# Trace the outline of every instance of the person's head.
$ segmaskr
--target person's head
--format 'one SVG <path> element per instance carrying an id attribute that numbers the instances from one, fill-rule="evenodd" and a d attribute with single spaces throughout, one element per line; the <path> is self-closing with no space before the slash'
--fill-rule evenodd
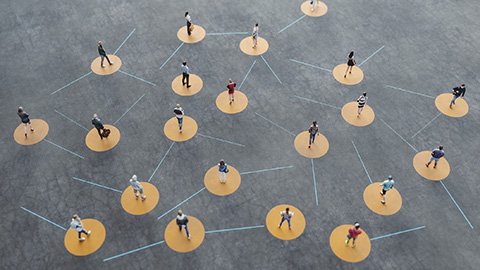
<path id="1" fill-rule="evenodd" d="M 95 114 L 93 114 L 93 118 L 98 118 L 98 116 L 95 112 Z"/>
<path id="2" fill-rule="evenodd" d="M 439 150 L 443 150 L 443 146 L 441 144 L 439 147 Z"/>
<path id="3" fill-rule="evenodd" d="M 360 224 L 357 222 L 355 222 L 354 225 L 356 229 L 359 229 L 360 228 Z"/>
<path id="4" fill-rule="evenodd" d="M 317 121 L 314 121 L 312 122 L 313 126 L 317 126 Z"/>
<path id="5" fill-rule="evenodd" d="M 78 220 L 79 218 L 80 217 L 76 214 L 75 213 L 72 217 L 72 219 Z"/>
<path id="6" fill-rule="evenodd" d="M 102 46 L 103 42 L 102 44 L 102 41 L 98 41 L 98 45 L 101 46 Z"/>
<path id="7" fill-rule="evenodd" d="M 233 80 L 231 79 L 229 79 L 229 83 L 233 83 Z"/>
<path id="8" fill-rule="evenodd" d="M 187 65 L 187 62 L 185 61 L 181 64 L 185 66 Z"/>
<path id="9" fill-rule="evenodd" d="M 223 166 L 225 165 L 225 161 L 223 159 L 219 161 L 219 163 L 222 167 Z"/>
<path id="10" fill-rule="evenodd" d="M 18 113 L 22 113 L 23 111 L 23 107 L 19 106 L 21 107 L 18 107 Z"/>
<path id="11" fill-rule="evenodd" d="M 182 210 L 178 210 L 177 214 L 178 216 L 182 216 L 183 215 L 183 211 Z"/>
<path id="12" fill-rule="evenodd" d="M 176 104 L 176 108 L 180 108 L 180 104 Z"/>
<path id="13" fill-rule="evenodd" d="M 257 23 L 254 25 L 257 27 L 260 25 Z"/>
<path id="14" fill-rule="evenodd" d="M 287 207 L 286 210 L 286 212 L 289 212 L 289 207 Z"/>
<path id="15" fill-rule="evenodd" d="M 393 178 L 390 174 L 388 177 L 389 180 L 392 180 Z"/>
<path id="16" fill-rule="evenodd" d="M 463 89 L 465 86 L 465 84 L 462 83 L 461 86 Z"/>
<path id="17" fill-rule="evenodd" d="M 132 178 L 133 181 L 137 181 L 137 179 L 138 179 L 136 175 L 133 175 Z"/>
<path id="18" fill-rule="evenodd" d="M 185 17 L 189 14 L 188 10 L 187 13 L 186 11 L 184 17 Z"/>
<path id="19" fill-rule="evenodd" d="M 367 96 L 367 92 L 363 92 L 363 96 Z"/>
<path id="20" fill-rule="evenodd" d="M 348 56 L 350 58 L 352 58 L 354 55 L 354 51 L 351 51 Z"/>

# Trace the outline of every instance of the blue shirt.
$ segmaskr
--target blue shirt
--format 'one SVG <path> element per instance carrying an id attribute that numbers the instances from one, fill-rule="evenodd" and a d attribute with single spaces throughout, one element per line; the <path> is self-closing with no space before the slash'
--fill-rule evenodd
<path id="1" fill-rule="evenodd" d="M 226 162 L 225 165 L 221 166 L 220 164 L 219 166 L 219 172 L 226 172 L 228 168 Z"/>
<path id="2" fill-rule="evenodd" d="M 182 73 L 189 74 L 189 67 L 187 65 L 183 65 L 181 66 L 182 70 Z"/>
<path id="3" fill-rule="evenodd" d="M 392 189 L 394 184 L 394 180 L 385 180 L 382 184 L 384 190 L 388 190 Z"/>

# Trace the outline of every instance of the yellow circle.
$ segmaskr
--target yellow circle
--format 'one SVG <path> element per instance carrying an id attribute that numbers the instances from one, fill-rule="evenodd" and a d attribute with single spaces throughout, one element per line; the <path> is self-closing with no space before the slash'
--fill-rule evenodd
<path id="1" fill-rule="evenodd" d="M 180 231 L 175 219 L 172 220 L 167 226 L 165 230 L 164 237 L 165 242 L 173 251 L 184 253 L 193 251 L 201 245 L 204 239 L 205 235 L 205 230 L 203 225 L 200 220 L 192 216 L 188 216 L 188 229 L 190 233 L 191 238 L 189 240 L 186 235 L 185 228 L 182 228 L 182 231 Z"/>
<path id="2" fill-rule="evenodd" d="M 141 182 L 143 189 L 144 195 L 146 195 L 146 199 L 142 200 L 140 196 L 136 199 L 132 186 L 130 186 L 123 191 L 121 198 L 121 204 L 124 210 L 128 213 L 134 215 L 142 215 L 147 213 L 151 211 L 155 208 L 158 203 L 159 199 L 159 192 L 155 186 L 147 182 Z"/>
<path id="3" fill-rule="evenodd" d="M 21 145 L 32 145 L 36 144 L 40 142 L 47 136 L 49 131 L 49 127 L 47 122 L 41 119 L 31 119 L 31 124 L 34 131 L 30 131 L 30 126 L 26 125 L 27 131 L 27 137 L 25 137 L 25 124 L 21 123 L 15 130 L 13 135 L 16 142 Z"/>
<path id="4" fill-rule="evenodd" d="M 103 244 L 105 240 L 106 236 L 106 230 L 103 224 L 99 221 L 95 219 L 82 219 L 82 223 L 84 228 L 89 232 L 90 229 L 91 233 L 88 237 L 83 234 L 81 236 L 87 239 L 83 241 L 79 241 L 78 236 L 78 232 L 74 229 L 71 228 L 67 230 L 67 232 L 64 238 L 64 244 L 68 252 L 76 256 L 84 256 L 89 255 L 97 251 Z"/>
<path id="5" fill-rule="evenodd" d="M 466 115 L 468 113 L 469 109 L 468 103 L 462 98 L 460 97 L 455 100 L 455 104 L 454 104 L 451 109 L 449 106 L 450 102 L 453 97 L 453 94 L 447 93 L 446 93 L 438 95 L 435 100 L 435 104 L 438 110 L 443 114 L 452 117 L 462 117 Z"/>
<path id="6" fill-rule="evenodd" d="M 308 148 L 309 139 L 310 135 L 308 131 L 304 131 L 297 135 L 294 141 L 294 146 L 298 153 L 305 157 L 310 158 L 319 158 L 323 156 L 328 152 L 329 148 L 329 143 L 327 139 L 323 134 L 317 133 L 315 140 L 315 142 L 311 144 L 311 148 Z"/>
<path id="7" fill-rule="evenodd" d="M 319 17 L 324 15 L 327 13 L 328 9 L 327 5 L 324 2 L 320 1 L 318 2 L 318 6 L 315 2 L 314 5 L 314 9 L 313 11 L 311 10 L 310 1 L 306 1 L 302 3 L 301 7 L 301 11 L 308 16 L 315 17 Z M 318 0 L 313 0 L 316 1 Z"/>
<path id="8" fill-rule="evenodd" d="M 380 193 L 383 189 L 380 182 L 376 182 L 368 185 L 363 194 L 363 198 L 365 203 L 370 210 L 377 214 L 386 216 L 395 214 L 401 209 L 402 205 L 402 199 L 401 195 L 396 188 L 390 189 L 386 194 L 386 203 L 382 204 L 383 197 Z"/>
<path id="9" fill-rule="evenodd" d="M 95 74 L 100 75 L 110 75 L 118 71 L 122 65 L 122 61 L 121 60 L 118 56 L 110 54 L 108 54 L 108 57 L 113 64 L 114 65 L 109 65 L 107 59 L 104 59 L 104 66 L 106 67 L 101 68 L 101 58 L 100 56 L 94 59 L 94 60 L 91 64 L 91 69 Z"/>
<path id="10" fill-rule="evenodd" d="M 374 111 L 373 110 L 369 105 L 365 105 L 360 115 L 358 115 L 358 107 L 357 102 L 349 102 L 342 107 L 341 114 L 345 121 L 354 126 L 361 127 L 369 125 L 374 121 L 375 115 Z"/>
<path id="11" fill-rule="evenodd" d="M 429 180 L 435 181 L 439 181 L 444 179 L 449 176 L 450 170 L 450 166 L 447 160 L 443 157 L 438 160 L 437 168 L 433 168 L 434 164 L 434 160 L 427 169 L 426 164 L 431 158 L 431 151 L 423 151 L 418 153 L 417 153 L 413 159 L 413 165 L 418 174 L 425 178 Z"/>
<path id="12" fill-rule="evenodd" d="M 182 42 L 192 44 L 197 43 L 201 41 L 205 38 L 206 34 L 206 32 L 204 28 L 198 25 L 194 25 L 194 28 L 190 36 L 188 35 L 187 30 L 187 26 L 184 26 L 178 30 L 177 35 L 177 36 Z"/>
<path id="13" fill-rule="evenodd" d="M 302 212 L 297 208 L 291 205 L 283 204 L 274 207 L 270 210 L 266 217 L 266 226 L 269 232 L 275 237 L 282 240 L 292 240 L 297 238 L 302 235 L 305 229 L 306 225 L 306 221 L 304 216 Z M 288 206 L 289 211 L 293 213 L 291 220 L 291 229 L 288 228 L 288 222 L 286 221 L 283 222 L 282 227 L 278 228 L 281 220 L 281 211 L 285 211 Z"/>
<path id="14" fill-rule="evenodd" d="M 330 246 L 334 254 L 339 258 L 347 262 L 356 263 L 362 261 L 368 257 L 371 250 L 371 243 L 368 235 L 362 229 L 362 232 L 357 238 L 355 242 L 355 247 L 351 247 L 353 239 L 350 242 L 348 246 L 345 245 L 345 241 L 347 238 L 348 230 L 354 225 L 348 224 L 344 225 L 341 225 L 335 228 L 332 232 L 330 236 Z"/>
<path id="15" fill-rule="evenodd" d="M 248 98 L 243 92 L 236 90 L 234 92 L 234 101 L 230 103 L 229 98 L 228 91 L 224 91 L 217 96 L 216 101 L 217 108 L 223 112 L 229 114 L 236 114 L 241 112 L 247 108 L 248 104 Z"/>
<path id="16" fill-rule="evenodd" d="M 221 183 L 218 168 L 218 166 L 214 166 L 207 171 L 204 177 L 204 182 L 205 186 L 209 192 L 218 196 L 225 196 L 234 193 L 239 187 L 241 183 L 241 177 L 239 172 L 235 168 L 230 165 L 228 165 L 229 172 L 226 174 L 227 178 L 226 183 Z"/>
<path id="17" fill-rule="evenodd" d="M 244 38 L 240 43 L 240 48 L 242 52 L 248 55 L 253 56 L 258 56 L 263 54 L 268 50 L 269 46 L 268 42 L 263 38 L 262 37 L 258 37 L 257 44 L 256 48 L 253 48 L 253 40 L 252 36 L 251 36 Z"/>
<path id="18" fill-rule="evenodd" d="M 180 132 L 177 118 L 175 117 L 170 118 L 164 125 L 164 132 L 167 137 L 171 140 L 177 142 L 183 142 L 188 140 L 194 137 L 198 129 L 196 121 L 192 118 L 187 116 L 183 116 L 183 121 L 182 132 Z"/>
<path id="19" fill-rule="evenodd" d="M 359 83 L 363 80 L 364 76 L 363 71 L 357 66 L 353 66 L 351 73 L 347 73 L 346 79 L 344 76 L 347 69 L 347 64 L 340 64 L 335 67 L 332 72 L 335 79 L 342 84 L 349 85 L 355 85 Z"/>
<path id="20" fill-rule="evenodd" d="M 182 80 L 182 75 L 177 76 L 171 83 L 172 89 L 175 93 L 181 96 L 192 96 L 200 92 L 203 86 L 203 82 L 201 78 L 198 76 L 194 74 L 190 74 L 189 79 L 189 85 L 190 83 L 191 87 L 187 88 L 187 85 L 183 85 Z"/>
<path id="21" fill-rule="evenodd" d="M 88 133 L 85 138 L 85 142 L 88 148 L 93 151 L 98 152 L 104 152 L 109 150 L 115 147 L 119 143 L 121 135 L 119 130 L 115 127 L 111 125 L 104 125 L 104 129 L 110 129 L 111 132 L 108 138 L 101 139 L 96 128 L 91 129 Z"/>

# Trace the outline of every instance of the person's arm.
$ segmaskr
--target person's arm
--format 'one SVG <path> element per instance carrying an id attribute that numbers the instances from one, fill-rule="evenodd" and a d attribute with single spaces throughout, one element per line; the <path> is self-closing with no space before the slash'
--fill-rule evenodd
<path id="1" fill-rule="evenodd" d="M 466 88 L 464 88 L 462 92 L 462 95 L 460 96 L 464 97 L 466 90 Z"/>

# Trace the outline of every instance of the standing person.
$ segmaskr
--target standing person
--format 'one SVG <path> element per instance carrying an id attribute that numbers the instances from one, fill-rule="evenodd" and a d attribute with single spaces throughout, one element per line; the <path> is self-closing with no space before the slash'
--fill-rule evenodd
<path id="1" fill-rule="evenodd" d="M 78 232 L 78 237 L 79 241 L 82 241 L 86 240 L 85 238 L 81 236 L 82 233 L 88 236 L 91 234 L 91 231 L 86 231 L 79 216 L 76 214 L 74 214 L 71 221 L 70 226 L 70 227 Z"/>
<path id="2" fill-rule="evenodd" d="M 382 190 L 380 193 L 380 194 L 383 198 L 384 199 L 380 202 L 383 204 L 386 204 L 386 194 L 389 190 L 393 189 L 395 183 L 392 176 L 390 175 L 389 175 L 387 180 L 385 180 L 379 185 L 382 186 Z"/>
<path id="3" fill-rule="evenodd" d="M 180 232 L 182 229 L 182 227 L 184 227 L 186 232 L 187 238 L 190 240 L 191 235 L 190 234 L 188 228 L 188 223 L 189 221 L 187 215 L 183 214 L 182 210 L 178 210 L 176 219 L 176 223 L 179 227 Z"/>
<path id="4" fill-rule="evenodd" d="M 102 41 L 99 41 L 98 44 L 98 52 L 101 58 L 101 67 L 103 68 L 105 67 L 103 63 L 104 63 L 104 58 L 106 58 L 110 66 L 111 65 L 115 64 L 111 61 L 110 61 L 103 47 Z"/>
<path id="5" fill-rule="evenodd" d="M 104 136 L 102 132 L 106 131 L 105 130 L 102 120 L 99 118 L 97 114 L 95 114 L 93 115 L 92 124 L 97 130 L 100 137 L 103 141 Z"/>
<path id="6" fill-rule="evenodd" d="M 459 87 L 455 87 L 452 92 L 453 96 L 449 106 L 451 109 L 453 104 L 454 106 L 455 104 L 455 100 L 461 96 L 463 98 L 465 94 L 466 90 L 465 84 L 461 84 Z"/>
<path id="7" fill-rule="evenodd" d="M 355 242 L 357 238 L 362 232 L 360 228 L 360 224 L 357 222 L 355 222 L 354 226 L 350 227 L 348 231 L 347 238 L 345 241 L 345 244 L 347 247 L 350 240 L 351 239 L 353 239 L 352 247 L 355 247 Z"/>
<path id="8" fill-rule="evenodd" d="M 24 111 L 23 107 L 19 106 L 18 109 L 17 113 L 21 120 L 24 125 L 25 138 L 26 136 L 27 138 L 27 124 L 30 128 L 30 131 L 33 132 L 34 130 L 31 124 L 31 122 L 29 118 L 29 114 L 25 111 Z"/>
<path id="9" fill-rule="evenodd" d="M 361 113 L 362 112 L 364 107 L 366 104 L 368 97 L 367 98 L 367 94 L 368 93 L 364 92 L 363 93 L 357 100 L 358 108 L 358 112 L 357 117 L 359 117 Z"/>
<path id="10" fill-rule="evenodd" d="M 179 132 L 182 133 L 182 128 L 184 112 L 183 108 L 179 105 L 181 104 L 176 104 L 176 107 L 174 109 L 174 113 L 177 119 L 179 126 Z"/>
<path id="11" fill-rule="evenodd" d="M 316 121 L 313 121 L 312 125 L 309 127 L 308 131 L 310 136 L 309 137 L 309 144 L 308 148 L 311 148 L 311 144 L 314 143 L 315 139 L 315 138 L 318 134 L 319 129 Z"/>
<path id="12" fill-rule="evenodd" d="M 184 16 L 186 20 L 187 29 L 187 33 L 189 37 L 190 36 L 192 32 L 193 28 L 192 26 L 193 26 L 191 22 L 191 18 L 189 14 L 189 12 L 185 12 L 185 15 Z"/>
<path id="13" fill-rule="evenodd" d="M 141 184 L 138 180 L 136 175 L 133 175 L 131 179 L 129 181 L 133 189 L 134 194 L 137 200 L 138 199 L 140 194 L 142 200 L 143 202 L 146 198 L 146 195 L 144 194 L 144 190 L 142 185 Z"/>
<path id="14" fill-rule="evenodd" d="M 229 104 L 231 105 L 234 100 L 234 95 L 236 84 L 236 83 L 231 80 L 233 79 L 229 79 L 229 83 L 228 83 L 227 87 L 229 98 Z"/>
<path id="15" fill-rule="evenodd" d="M 310 0 L 310 5 L 312 13 L 314 11 L 317 6 L 318 8 L 319 2 L 319 0 Z"/>
<path id="16" fill-rule="evenodd" d="M 425 164 L 427 168 L 428 168 L 432 161 L 434 161 L 434 165 L 433 168 L 436 168 L 438 161 L 440 158 L 444 157 L 445 153 L 444 154 L 443 146 L 440 145 L 438 148 L 434 149 L 431 153 L 431 157 L 429 161 Z"/>
<path id="17" fill-rule="evenodd" d="M 281 217 L 281 221 L 278 227 L 281 228 L 282 225 L 284 221 L 287 221 L 289 229 L 290 231 L 291 229 L 291 220 L 294 214 L 294 212 L 290 212 L 288 206 L 285 211 L 281 211 L 280 213 Z"/>
<path id="18" fill-rule="evenodd" d="M 351 73 L 353 68 L 356 64 L 356 62 L 354 58 L 354 51 L 351 51 L 348 56 L 347 63 L 347 68 L 344 77 L 345 79 L 347 75 L 347 71 L 350 75 Z"/>
<path id="19" fill-rule="evenodd" d="M 187 63 L 188 62 L 184 61 L 181 66 L 182 74 L 182 84 L 184 87 L 186 83 L 188 89 L 189 88 L 192 86 L 189 84 L 189 80 L 190 70 L 188 66 L 187 67 Z"/>
<path id="20" fill-rule="evenodd" d="M 218 163 L 219 173 L 220 183 L 225 184 L 227 179 L 227 174 L 229 171 L 228 167 L 224 160 L 223 159 Z"/>
<path id="21" fill-rule="evenodd" d="M 259 27 L 258 23 L 256 23 L 253 29 L 252 35 L 253 43 L 253 47 L 251 48 L 256 48 L 259 34 Z"/>

